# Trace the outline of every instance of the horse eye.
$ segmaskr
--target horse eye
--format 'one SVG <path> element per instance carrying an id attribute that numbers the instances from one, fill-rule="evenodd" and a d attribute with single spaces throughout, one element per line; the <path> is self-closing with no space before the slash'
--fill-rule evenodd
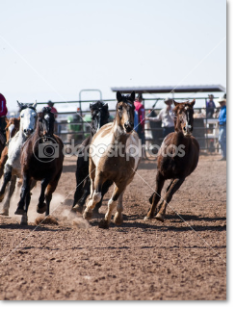
<path id="1" fill-rule="evenodd" d="M 121 110 L 122 110 L 122 106 L 119 106 L 118 109 Z"/>

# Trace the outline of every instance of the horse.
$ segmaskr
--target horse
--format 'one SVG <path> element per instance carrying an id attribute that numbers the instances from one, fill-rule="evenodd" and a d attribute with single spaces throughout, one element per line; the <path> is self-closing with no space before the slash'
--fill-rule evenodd
<path id="1" fill-rule="evenodd" d="M 54 128 L 55 118 L 50 107 L 45 107 L 42 112 L 41 117 L 38 121 L 34 134 L 28 138 L 22 148 L 21 158 L 20 160 L 22 169 L 23 181 L 18 206 L 15 212 L 16 215 L 22 215 L 21 224 L 27 225 L 28 220 L 27 213 L 31 198 L 30 191 L 32 185 L 32 181 L 41 181 L 41 191 L 37 208 L 37 212 L 41 214 L 46 212 L 46 217 L 48 217 L 50 212 L 50 204 L 53 192 L 55 191 L 62 172 L 64 156 L 63 151 L 63 143 L 59 137 L 54 134 Z"/>
<path id="2" fill-rule="evenodd" d="M 8 158 L 8 145 L 12 137 L 18 132 L 20 124 L 20 118 L 12 118 L 8 119 L 6 118 L 7 125 L 6 126 L 6 144 L 1 154 L 0 163 L 0 178 L 2 177 L 5 164 Z"/>
<path id="3" fill-rule="evenodd" d="M 91 142 L 93 135 L 105 124 L 109 122 L 109 117 L 108 104 L 98 101 L 95 103 L 90 105 L 92 119 L 91 128 L 91 135 L 83 141 L 78 151 L 78 155 L 76 173 L 76 186 L 72 208 L 72 210 L 79 211 L 77 212 L 82 212 L 85 202 L 90 193 L 90 189 L 89 166 L 89 146 Z M 102 188 L 102 197 L 99 203 L 96 205 L 95 209 L 97 213 L 102 204 L 102 200 L 104 195 L 108 190 L 112 182 L 106 181 Z"/>
<path id="4" fill-rule="evenodd" d="M 16 178 L 22 178 L 20 161 L 21 149 L 23 145 L 27 139 L 34 131 L 37 117 L 36 108 L 37 103 L 31 104 L 24 104 L 17 101 L 19 107 L 20 117 L 20 127 L 18 131 L 12 139 L 11 137 L 8 147 L 8 157 L 4 167 L 4 171 L 3 182 L 2 186 L 0 190 L 0 203 L 4 199 L 5 191 L 7 185 L 10 180 L 11 182 L 10 188 L 8 192 L 7 198 L 3 206 L 3 212 L 0 214 L 8 216 L 9 214 L 10 200 L 15 190 Z"/>
<path id="5" fill-rule="evenodd" d="M 155 209 L 158 204 L 157 211 L 156 219 L 164 222 L 167 204 L 170 203 L 174 193 L 179 189 L 185 180 L 185 178 L 193 172 L 197 166 L 199 157 L 199 145 L 196 139 L 192 136 L 193 128 L 193 114 L 194 112 L 193 107 L 195 103 L 195 99 L 190 102 L 188 101 L 179 103 L 174 101 L 175 109 L 174 107 L 175 115 L 175 132 L 168 134 L 163 141 L 158 153 L 157 162 L 156 189 L 149 199 L 151 206 L 147 213 L 145 220 L 152 219 L 155 214 Z M 166 194 L 158 206 L 161 196 L 161 192 L 166 179 L 171 179 L 171 184 L 167 187 Z"/>
<path id="6" fill-rule="evenodd" d="M 126 187 L 133 179 L 139 163 L 141 154 L 139 136 L 134 130 L 134 108 L 135 92 L 132 92 L 130 96 L 125 96 L 118 92 L 117 93 L 116 116 L 114 122 L 105 125 L 93 136 L 90 147 L 89 154 L 89 175 L 91 183 L 90 196 L 84 212 L 83 217 L 88 220 L 92 218 L 92 212 L 95 206 L 102 199 L 102 185 L 108 180 L 114 182 L 114 188 L 112 196 L 108 203 L 108 209 L 105 215 L 105 218 L 100 221 L 99 226 L 101 228 L 109 228 L 113 209 L 117 206 L 117 211 L 114 218 L 114 224 L 121 225 L 123 221 L 122 210 L 123 212 L 122 201 L 122 196 Z M 137 151 L 133 155 L 133 147 Z M 103 147 L 100 149 L 100 144 Z"/>

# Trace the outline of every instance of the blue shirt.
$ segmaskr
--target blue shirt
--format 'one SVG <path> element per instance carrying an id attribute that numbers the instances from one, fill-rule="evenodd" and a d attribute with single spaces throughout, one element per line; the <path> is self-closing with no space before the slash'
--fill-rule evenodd
<path id="1" fill-rule="evenodd" d="M 218 119 L 219 121 L 219 125 L 225 125 L 226 123 L 226 106 L 225 106 L 221 107 L 221 108 Z"/>

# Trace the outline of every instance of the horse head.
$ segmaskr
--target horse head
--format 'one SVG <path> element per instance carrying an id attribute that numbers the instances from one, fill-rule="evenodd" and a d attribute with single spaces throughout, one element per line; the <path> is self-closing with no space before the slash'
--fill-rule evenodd
<path id="1" fill-rule="evenodd" d="M 45 130 L 45 135 L 48 136 L 52 137 L 54 133 L 54 128 L 55 120 L 54 113 L 51 112 L 51 107 L 44 107 L 42 110 L 41 114 L 40 112 L 40 119 L 39 119 L 42 124 L 43 128 L 44 132 Z"/>
<path id="2" fill-rule="evenodd" d="M 92 119 L 92 128 L 96 131 L 98 131 L 104 124 L 108 123 L 109 119 L 109 117 L 108 104 L 101 101 L 97 101 L 96 103 L 90 104 L 90 107 Z"/>
<path id="3" fill-rule="evenodd" d="M 175 109 L 174 107 L 175 117 L 175 131 L 180 132 L 178 131 L 182 131 L 185 136 L 191 135 L 193 130 L 193 116 L 194 112 L 193 107 L 195 103 L 195 99 L 190 102 L 188 101 L 180 103 L 174 101 Z"/>
<path id="4" fill-rule="evenodd" d="M 129 134 L 133 131 L 134 127 L 134 112 L 135 108 L 134 104 L 135 98 L 135 92 L 133 91 L 130 96 L 126 96 L 122 95 L 118 90 L 117 95 L 116 115 L 116 120 L 119 127 L 121 127 L 124 132 L 124 133 Z"/>
<path id="5" fill-rule="evenodd" d="M 20 118 L 9 118 L 11 119 L 6 119 L 7 123 L 6 128 L 6 140 L 9 141 L 15 134 L 19 129 L 20 123 Z"/>
<path id="6" fill-rule="evenodd" d="M 36 112 L 36 108 L 37 102 L 31 104 L 27 104 L 21 103 L 17 101 L 19 107 L 20 119 L 20 129 L 26 137 L 30 136 L 33 132 L 35 130 L 37 114 Z"/>

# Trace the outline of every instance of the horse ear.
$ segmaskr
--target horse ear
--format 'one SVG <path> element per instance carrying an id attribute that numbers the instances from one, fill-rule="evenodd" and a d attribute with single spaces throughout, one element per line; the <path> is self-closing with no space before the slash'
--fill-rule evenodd
<path id="1" fill-rule="evenodd" d="M 21 109 L 23 104 L 21 103 L 17 100 L 17 103 L 20 109 Z"/>
<path id="2" fill-rule="evenodd" d="M 135 91 L 132 91 L 131 96 L 132 101 L 134 102 L 135 100 Z"/>
<path id="3" fill-rule="evenodd" d="M 122 96 L 120 92 L 118 90 L 116 96 L 118 102 L 121 102 L 122 100 Z"/>
<path id="4" fill-rule="evenodd" d="M 36 109 L 37 102 L 36 99 L 34 105 L 33 103 L 33 108 Z"/>
<path id="5" fill-rule="evenodd" d="M 174 105 L 177 106 L 181 103 L 179 103 L 173 100 Z"/>

